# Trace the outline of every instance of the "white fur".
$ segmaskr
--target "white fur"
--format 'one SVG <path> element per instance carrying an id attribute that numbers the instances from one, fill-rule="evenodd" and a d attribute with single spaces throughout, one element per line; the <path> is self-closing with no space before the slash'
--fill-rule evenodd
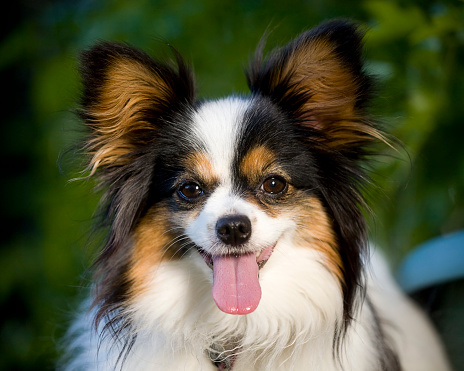
<path id="1" fill-rule="evenodd" d="M 426 370 L 449 370 L 450 368 L 441 344 L 428 318 L 401 290 L 391 275 L 387 264 L 379 252 L 375 251 L 371 259 L 372 265 L 368 287 L 369 297 L 377 309 L 381 318 L 386 325 L 386 329 L 394 345 L 394 350 L 398 352 L 404 369 L 417 371 Z"/>
<path id="2" fill-rule="evenodd" d="M 222 175 L 221 179 L 223 183 L 229 182 L 231 177 L 231 166 L 235 153 L 236 143 L 241 129 L 243 116 L 249 104 L 248 100 L 237 98 L 239 97 L 230 97 L 223 99 L 214 101 L 210 101 L 202 105 L 193 118 L 193 131 L 197 141 L 203 145 L 212 164 L 216 173 Z"/>
<path id="3" fill-rule="evenodd" d="M 232 351 L 235 339 L 239 345 L 238 354 L 233 371 L 282 370 L 321 370 L 370 371 L 379 369 L 375 319 L 370 307 L 358 301 L 358 309 L 344 339 L 339 359 L 334 355 L 333 344 L 334 335 L 343 318 L 343 297 L 338 280 L 326 266 L 323 255 L 311 246 L 300 246 L 295 243 L 296 226 L 290 213 L 274 218 L 233 193 L 230 177 L 236 139 L 247 102 L 240 99 L 226 99 L 205 104 L 195 116 L 194 134 L 202 143 L 221 180 L 220 185 L 209 198 L 198 217 L 188 222 L 186 233 L 194 242 L 209 252 L 218 253 L 214 229 L 217 218 L 230 213 L 240 213 L 248 216 L 252 222 L 253 234 L 248 244 L 252 250 L 276 243 L 272 256 L 261 270 L 259 279 L 262 290 L 262 297 L 258 307 L 254 312 L 244 316 L 229 315 L 219 310 L 212 298 L 212 271 L 195 249 L 182 259 L 164 262 L 153 268 L 146 291 L 132 302 L 122 315 L 130 317 L 133 327 L 129 330 L 138 337 L 123 366 L 123 370 L 171 370 L 180 371 L 216 370 L 207 353 L 214 350 Z M 442 349 L 429 323 L 424 316 L 398 289 L 391 278 L 383 261 L 376 256 L 373 263 L 375 274 L 367 277 L 367 296 L 375 306 L 381 319 L 389 324 L 384 328 L 406 371 L 439 371 L 448 369 Z M 73 356 L 66 369 L 71 370 L 114 370 L 122 345 L 107 338 L 102 339 L 99 353 L 99 336 L 92 330 L 92 313 L 81 315 L 71 330 L 74 337 L 69 352 Z"/>
<path id="4" fill-rule="evenodd" d="M 153 284 L 148 292 L 130 307 L 127 313 L 136 325 L 137 341 L 124 365 L 124 370 L 216 370 L 205 354 L 212 344 L 227 345 L 229 339 L 239 337 L 241 341 L 240 355 L 234 366 L 234 371 L 273 370 L 341 370 L 340 364 L 333 356 L 333 342 L 334 327 L 342 315 L 342 298 L 336 281 L 320 263 L 321 257 L 314 250 L 293 246 L 286 240 L 279 243 L 273 256 L 261 272 L 262 299 L 256 311 L 246 316 L 235 316 L 222 313 L 211 298 L 211 278 L 201 257 L 193 252 L 191 258 L 165 263 L 153 272 Z M 379 267 L 381 282 L 368 278 L 368 296 L 377 307 L 381 318 L 388 324 L 385 330 L 393 342 L 393 347 L 399 354 L 405 371 L 449 370 L 440 344 L 427 319 L 394 285 L 385 268 L 385 263 L 376 256 L 374 265 Z M 373 326 L 374 320 L 368 306 L 363 305 L 348 331 L 343 347 L 341 362 L 345 370 L 370 371 L 377 369 L 377 351 Z M 113 370 L 121 348 L 108 339 L 104 340 L 98 354 L 98 337 L 91 327 L 91 317 L 83 314 L 72 330 L 81 335 L 74 339 L 73 348 L 76 356 L 68 366 L 67 370 Z"/>

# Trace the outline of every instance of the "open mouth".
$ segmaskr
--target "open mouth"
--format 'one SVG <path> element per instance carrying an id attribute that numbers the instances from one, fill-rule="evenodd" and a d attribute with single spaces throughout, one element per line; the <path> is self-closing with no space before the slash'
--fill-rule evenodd
<path id="1" fill-rule="evenodd" d="M 266 264 L 273 252 L 275 245 L 275 244 L 268 246 L 264 248 L 256 254 L 256 262 L 258 266 L 259 270 L 260 269 Z M 206 252 L 206 251 L 199 247 L 197 247 L 197 249 L 200 254 L 203 258 L 206 264 L 212 269 L 213 269 L 214 260 L 212 255 Z"/>
<path id="2" fill-rule="evenodd" d="M 259 281 L 259 271 L 265 264 L 272 254 L 275 244 L 264 248 L 259 253 L 254 253 L 223 255 L 211 255 L 200 248 L 199 251 L 206 263 L 213 271 L 213 282 L 212 293 L 214 301 L 220 310 L 229 314 L 238 314 L 242 315 L 251 313 L 257 308 L 261 298 L 261 289 Z"/>

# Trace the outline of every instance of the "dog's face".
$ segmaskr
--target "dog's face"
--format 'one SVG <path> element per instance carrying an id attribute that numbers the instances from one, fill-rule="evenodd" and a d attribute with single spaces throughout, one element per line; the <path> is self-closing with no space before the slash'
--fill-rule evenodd
<path id="1" fill-rule="evenodd" d="M 168 249 L 175 250 L 180 255 L 190 249 L 196 250 L 205 260 L 205 270 L 213 270 L 213 297 L 220 309 L 230 314 L 245 314 L 253 311 L 258 306 L 261 294 L 257 271 L 263 267 L 284 235 L 298 245 L 308 244 L 326 254 L 327 262 L 336 276 L 341 277 L 340 264 L 332 228 L 317 196 L 317 173 L 314 156 L 309 149 L 304 147 L 295 132 L 294 123 L 273 107 L 271 102 L 263 98 L 250 100 L 235 98 L 201 104 L 187 119 L 189 129 L 179 146 L 185 150 L 176 157 L 160 155 L 165 163 L 159 166 L 165 169 L 159 173 L 172 173 L 162 181 L 167 182 L 167 192 L 142 220 L 135 236 L 143 235 L 140 231 L 164 234 L 161 246 L 155 246 L 161 240 L 155 236 L 147 240 L 144 236 L 136 245 L 140 251 L 136 266 L 140 266 L 140 262 L 153 259 L 146 256 L 147 251 Z M 142 283 L 149 274 L 138 272 L 133 278 L 134 282 Z M 159 226 L 150 215 L 162 220 L 164 227 Z"/>
<path id="2" fill-rule="evenodd" d="M 261 295 L 261 277 L 266 271 L 270 276 L 283 255 L 292 255 L 292 248 L 317 252 L 318 262 L 339 286 L 346 320 L 350 317 L 354 294 L 358 287 L 361 263 L 360 256 L 365 236 L 364 222 L 359 207 L 363 200 L 358 189 L 365 176 L 358 162 L 365 154 L 364 147 L 374 139 L 383 140 L 383 136 L 366 118 L 364 104 L 369 94 L 370 80 L 363 71 L 360 56 L 360 35 L 351 24 L 335 20 L 305 33 L 281 49 L 276 49 L 264 62 L 258 51 L 246 76 L 252 93 L 250 97 L 232 97 L 214 101 L 196 101 L 192 73 L 178 55 L 176 68 L 154 61 L 144 53 L 120 44 L 103 43 L 83 54 L 82 69 L 84 88 L 81 115 L 92 131 L 86 146 L 91 174 L 98 173 L 102 185 L 108 187 L 102 213 L 110 228 L 109 239 L 99 259 L 100 290 L 96 300 L 101 304 L 101 316 L 123 307 L 149 290 L 157 268 L 170 262 L 192 259 L 206 277 L 212 277 L 212 296 L 219 309 L 230 314 L 252 313 L 259 306 Z"/>

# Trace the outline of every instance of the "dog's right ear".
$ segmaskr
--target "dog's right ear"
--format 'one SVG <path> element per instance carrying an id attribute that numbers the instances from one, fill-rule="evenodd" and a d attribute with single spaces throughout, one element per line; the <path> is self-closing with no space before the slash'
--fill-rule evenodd
<path id="1" fill-rule="evenodd" d="M 253 94 L 267 97 L 289 114 L 302 126 L 317 133 L 316 138 L 327 147 L 354 159 L 358 159 L 364 152 L 364 147 L 370 143 L 380 141 L 389 144 L 388 140 L 375 123 L 371 122 L 365 109 L 371 94 L 372 79 L 363 69 L 362 48 L 362 33 L 357 25 L 347 20 L 331 20 L 303 33 L 283 47 L 275 49 L 264 59 L 262 55 L 264 45 L 262 41 L 250 65 L 247 75 L 248 86 Z"/>
<path id="2" fill-rule="evenodd" d="M 97 171 L 110 172 L 131 162 L 137 152 L 145 145 L 149 144 L 154 140 L 157 130 L 173 113 L 184 105 L 192 104 L 195 98 L 194 78 L 190 69 L 174 49 L 178 67 L 170 66 L 156 61 L 143 52 L 124 44 L 107 42 L 103 42 L 82 53 L 80 68 L 83 84 L 83 92 L 79 114 L 90 129 L 90 136 L 85 146 L 85 150 L 90 157 L 88 168 L 91 176 Z"/>

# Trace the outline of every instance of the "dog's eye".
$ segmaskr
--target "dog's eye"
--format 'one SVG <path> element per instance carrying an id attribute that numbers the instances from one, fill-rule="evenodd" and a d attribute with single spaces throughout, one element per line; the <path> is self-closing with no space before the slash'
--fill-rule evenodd
<path id="1" fill-rule="evenodd" d="M 285 179 L 281 177 L 277 176 L 274 176 L 267 178 L 262 184 L 261 188 L 264 192 L 269 194 L 274 195 L 280 194 L 286 191 L 287 187 L 287 183 Z"/>
<path id="2" fill-rule="evenodd" d="M 193 181 L 186 181 L 179 186 L 178 190 L 178 194 L 183 198 L 189 201 L 191 201 L 195 200 L 201 196 L 203 195 L 203 191 L 199 184 Z"/>

